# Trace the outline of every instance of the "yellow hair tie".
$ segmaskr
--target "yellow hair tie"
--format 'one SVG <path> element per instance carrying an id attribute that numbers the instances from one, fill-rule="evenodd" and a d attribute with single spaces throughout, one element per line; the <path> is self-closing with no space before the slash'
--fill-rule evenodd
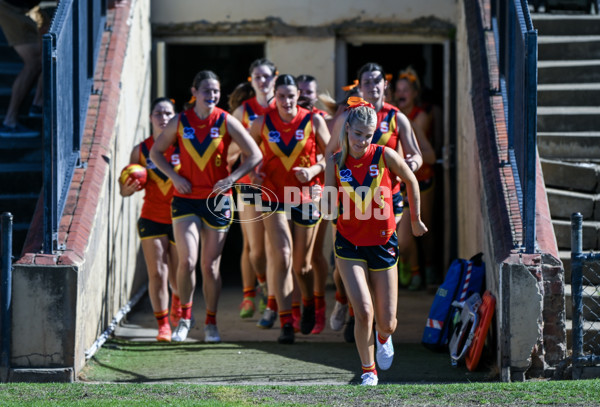
<path id="1" fill-rule="evenodd" d="M 351 90 L 357 86 L 358 86 L 359 82 L 357 79 L 355 79 L 352 84 L 348 85 L 342 87 L 342 90 L 346 91 L 350 91 Z"/>
<path id="2" fill-rule="evenodd" d="M 194 96 L 192 96 L 188 102 L 188 104 L 194 104 L 196 100 L 196 97 Z"/>
<path id="3" fill-rule="evenodd" d="M 393 75 L 391 74 L 385 74 L 385 80 L 389 82 L 393 79 Z"/>
<path id="4" fill-rule="evenodd" d="M 252 80 L 251 76 L 248 76 L 247 81 L 249 82 L 253 81 Z"/>

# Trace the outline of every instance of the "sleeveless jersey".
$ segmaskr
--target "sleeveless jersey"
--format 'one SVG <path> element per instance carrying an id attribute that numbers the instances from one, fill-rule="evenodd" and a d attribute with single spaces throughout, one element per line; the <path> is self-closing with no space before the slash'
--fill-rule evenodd
<path id="1" fill-rule="evenodd" d="M 276 107 L 265 114 L 263 127 L 261 133 L 261 149 L 264 155 L 262 170 L 266 175 L 263 186 L 269 189 L 276 196 L 280 203 L 291 203 L 292 196 L 285 198 L 285 187 L 297 187 L 299 191 L 304 187 L 308 187 L 320 182 L 317 176 L 309 182 L 303 184 L 298 181 L 292 168 L 297 167 L 310 167 L 316 163 L 316 138 L 313 126 L 312 115 L 308 110 L 298 106 L 298 113 L 290 123 L 282 122 Z M 309 196 L 302 196 L 301 202 L 307 202 L 311 200 Z"/>
<path id="2" fill-rule="evenodd" d="M 377 127 L 372 140 L 372 144 L 376 144 L 386 146 L 396 150 L 399 141 L 398 137 L 397 114 L 399 111 L 396 107 L 388 103 L 384 103 L 380 111 L 377 112 Z M 393 193 L 397 193 L 400 192 L 400 185 L 394 176 L 393 181 Z"/>
<path id="3" fill-rule="evenodd" d="M 192 190 L 190 194 L 179 194 L 176 189 L 173 196 L 195 199 L 206 199 L 212 191 L 215 183 L 229 175 L 226 160 L 227 151 L 231 141 L 231 137 L 227 130 L 227 119 L 230 114 L 216 106 L 206 119 L 200 119 L 192 108 L 179 114 L 178 120 L 177 139 L 180 149 L 180 160 L 181 164 L 179 174 L 192 183 Z M 224 194 L 231 195 L 231 189 Z"/>
<path id="4" fill-rule="evenodd" d="M 396 229 L 395 216 L 393 212 L 392 191 L 392 178 L 386 164 L 383 151 L 387 147 L 371 144 L 365 154 L 357 160 L 348 154 L 345 164 L 341 168 L 336 164 L 335 169 L 338 191 L 338 204 L 337 231 L 346 239 L 356 246 L 372 246 L 386 244 Z"/>
<path id="5" fill-rule="evenodd" d="M 418 181 L 424 181 L 428 180 L 434 176 L 434 172 L 433 167 L 429 164 L 423 162 L 422 166 L 414 173 Z M 422 112 L 424 113 L 424 110 L 414 105 L 412 109 L 407 116 L 407 117 L 412 123 L 417 116 Z M 430 141 L 430 134 L 425 135 Z"/>
<path id="6" fill-rule="evenodd" d="M 150 151 L 154 143 L 153 137 L 149 137 L 140 144 L 139 159 L 140 164 L 146 168 L 148 177 L 145 189 L 144 201 L 141 212 L 141 217 L 158 223 L 171 224 L 171 204 L 174 188 L 171 179 L 162 172 L 151 160 L 149 156 Z M 168 148 L 164 155 L 168 163 L 177 171 L 179 170 L 179 149 L 177 145 L 173 145 Z"/>
<path id="7" fill-rule="evenodd" d="M 324 118 L 330 115 L 328 113 L 313 106 L 311 113 L 315 114 L 319 114 Z"/>
<path id="8" fill-rule="evenodd" d="M 270 109 L 275 107 L 275 102 L 274 98 L 268 107 L 264 107 L 258 103 L 256 96 L 253 97 L 242 102 L 243 113 L 241 122 L 243 126 L 247 129 L 249 129 L 253 122 L 258 116 L 262 116 Z M 250 178 L 248 174 L 246 174 L 237 181 L 237 183 L 250 184 L 251 182 Z"/>

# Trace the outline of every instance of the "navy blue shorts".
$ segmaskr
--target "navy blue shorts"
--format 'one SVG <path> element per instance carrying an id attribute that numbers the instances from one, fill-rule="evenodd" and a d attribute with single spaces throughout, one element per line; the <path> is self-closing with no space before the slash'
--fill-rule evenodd
<path id="1" fill-rule="evenodd" d="M 206 199 L 191 199 L 174 196 L 171 204 L 173 224 L 188 217 L 195 217 L 199 219 L 206 225 L 211 228 L 224 231 L 228 231 L 229 227 L 233 220 L 233 212 L 231 196 L 225 195 L 219 195 Z"/>
<path id="2" fill-rule="evenodd" d="M 237 195 L 239 200 L 241 200 L 241 204 L 251 206 L 255 206 L 262 202 L 262 192 L 260 189 L 248 184 L 237 184 L 236 189 Z"/>
<path id="3" fill-rule="evenodd" d="M 400 191 L 392 195 L 393 207 L 393 211 L 396 218 L 398 218 L 402 215 L 404 202 L 403 197 L 401 192 Z"/>
<path id="4" fill-rule="evenodd" d="M 140 239 L 144 240 L 145 239 L 162 237 L 167 236 L 170 242 L 175 243 L 173 232 L 172 224 L 166 224 L 157 222 L 147 219 L 143 218 L 139 218 L 137 224 L 138 232 Z"/>
<path id="5" fill-rule="evenodd" d="M 321 219 L 321 214 L 317 206 L 312 202 L 296 205 L 287 204 L 278 202 L 270 202 L 262 201 L 262 206 L 273 212 L 285 213 L 288 220 L 292 220 L 297 225 L 308 227 L 313 227 L 319 223 Z"/>
<path id="6" fill-rule="evenodd" d="M 336 238 L 334 246 L 336 257 L 346 260 L 352 260 L 365 262 L 369 271 L 380 271 L 389 269 L 396 266 L 398 259 L 398 241 L 396 233 L 393 234 L 385 245 L 369 246 L 356 246 L 346 239 L 338 232 L 336 232 Z"/>

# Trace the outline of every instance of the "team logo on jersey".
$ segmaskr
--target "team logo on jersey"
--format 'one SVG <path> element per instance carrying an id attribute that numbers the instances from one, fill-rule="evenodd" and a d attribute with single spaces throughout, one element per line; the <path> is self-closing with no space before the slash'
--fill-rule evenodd
<path id="1" fill-rule="evenodd" d="M 395 248 L 388 248 L 387 251 L 391 256 L 396 257 L 396 253 L 394 249 Z"/>
<path id="2" fill-rule="evenodd" d="M 195 132 L 194 128 L 190 127 L 184 127 L 183 132 L 183 138 L 188 139 L 194 139 L 195 137 Z"/>
<path id="3" fill-rule="evenodd" d="M 297 130 L 295 134 L 295 139 L 299 141 L 303 140 L 305 135 L 304 130 Z"/>
<path id="4" fill-rule="evenodd" d="M 171 155 L 171 163 L 173 166 L 177 166 L 180 165 L 180 158 L 179 154 L 175 154 Z"/>
<path id="5" fill-rule="evenodd" d="M 155 164 L 148 158 L 146 161 L 146 168 L 153 170 L 157 168 Z"/>
<path id="6" fill-rule="evenodd" d="M 352 171 L 349 169 L 343 169 L 339 171 L 340 181 L 343 182 L 351 182 L 353 178 L 352 177 Z"/>
<path id="7" fill-rule="evenodd" d="M 273 143 L 277 143 L 281 141 L 280 133 L 277 131 L 270 131 L 268 135 L 269 139 L 269 142 Z"/>
<path id="8" fill-rule="evenodd" d="M 380 131 L 383 133 L 387 133 L 385 132 L 389 131 L 389 123 L 385 121 L 382 121 L 380 124 Z"/>
<path id="9" fill-rule="evenodd" d="M 256 114 L 252 114 L 248 116 L 249 123 L 251 124 L 258 116 Z"/>
<path id="10" fill-rule="evenodd" d="M 218 127 L 212 127 L 210 130 L 210 137 L 212 138 L 216 138 L 220 137 L 220 132 Z"/>

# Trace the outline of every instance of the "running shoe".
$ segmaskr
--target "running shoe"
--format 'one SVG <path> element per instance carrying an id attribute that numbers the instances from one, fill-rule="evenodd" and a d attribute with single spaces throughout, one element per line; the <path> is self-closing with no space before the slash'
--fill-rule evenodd
<path id="1" fill-rule="evenodd" d="M 349 343 L 354 343 L 355 341 L 354 333 L 355 321 L 355 317 L 351 316 L 346 324 L 344 331 L 344 340 Z"/>
<path id="2" fill-rule="evenodd" d="M 271 329 L 274 324 L 277 317 L 277 313 L 274 311 L 268 308 L 266 308 L 260 320 L 258 321 L 257 326 L 264 329 Z"/>
<path id="3" fill-rule="evenodd" d="M 346 320 L 346 316 L 348 309 L 348 304 L 343 304 L 337 301 L 336 302 L 333 311 L 330 317 L 330 326 L 332 330 L 336 331 L 340 331 L 343 327 Z"/>
<path id="4" fill-rule="evenodd" d="M 378 383 L 378 377 L 375 373 L 371 372 L 368 372 L 361 375 L 362 382 L 361 385 L 366 386 L 376 386 Z"/>
<path id="5" fill-rule="evenodd" d="M 311 333 L 315 325 L 315 305 L 309 306 L 304 306 L 300 323 L 300 329 L 301 333 L 306 335 Z"/>
<path id="6" fill-rule="evenodd" d="M 326 317 L 325 316 L 325 307 L 321 307 L 323 308 L 315 309 L 315 323 L 313 328 L 311 332 L 311 334 L 318 334 L 324 330 Z"/>
<path id="7" fill-rule="evenodd" d="M 240 317 L 243 319 L 250 318 L 254 315 L 255 309 L 255 305 L 253 299 L 248 298 L 248 297 L 243 299 L 242 303 L 240 305 Z"/>
<path id="8" fill-rule="evenodd" d="M 261 314 L 266 310 L 268 302 L 268 296 L 267 285 L 265 281 L 264 283 L 260 283 L 258 284 L 259 288 L 258 293 L 259 291 L 259 300 L 258 309 Z"/>
<path id="9" fill-rule="evenodd" d="M 185 341 L 192 326 L 193 322 L 191 319 L 180 319 L 178 325 L 175 329 L 172 334 L 171 340 L 175 342 L 181 342 Z"/>
<path id="10" fill-rule="evenodd" d="M 283 344 L 293 344 L 295 339 L 295 335 L 293 325 L 289 323 L 287 323 L 281 328 L 281 332 L 280 335 L 278 339 L 278 343 Z"/>
<path id="11" fill-rule="evenodd" d="M 207 324 L 204 328 L 204 332 L 205 336 L 204 341 L 206 343 L 217 343 L 221 342 L 221 338 L 218 331 L 217 326 L 213 324 Z"/>
<path id="12" fill-rule="evenodd" d="M 394 349 L 392 341 L 392 336 L 390 335 L 385 343 L 381 344 L 378 338 L 378 334 L 376 331 L 376 356 L 377 364 L 381 370 L 386 370 L 390 368 L 394 357 Z"/>
<path id="13" fill-rule="evenodd" d="M 171 342 L 172 338 L 171 339 L 172 333 L 171 328 L 169 324 L 168 323 L 160 326 L 159 325 L 158 334 L 156 338 L 158 342 Z"/>

